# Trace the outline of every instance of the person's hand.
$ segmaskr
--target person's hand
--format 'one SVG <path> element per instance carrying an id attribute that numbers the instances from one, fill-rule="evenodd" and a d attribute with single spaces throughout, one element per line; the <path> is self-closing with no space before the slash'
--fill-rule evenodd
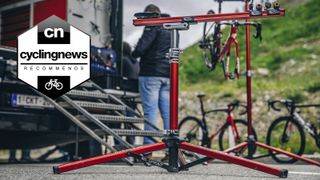
<path id="1" fill-rule="evenodd" d="M 104 61 L 103 61 L 106 66 L 111 68 L 112 66 L 112 61 L 108 60 Z"/>

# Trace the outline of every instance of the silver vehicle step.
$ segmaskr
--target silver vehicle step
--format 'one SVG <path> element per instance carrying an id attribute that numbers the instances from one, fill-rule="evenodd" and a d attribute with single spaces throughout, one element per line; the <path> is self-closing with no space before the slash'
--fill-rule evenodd
<path id="1" fill-rule="evenodd" d="M 92 115 L 98 119 L 103 122 L 111 122 L 128 123 L 145 123 L 145 120 L 143 118 L 133 117 L 117 116 L 109 115 L 93 114 Z M 82 121 L 86 121 L 91 122 L 85 116 L 79 115 L 81 116 L 77 116 L 78 119 Z"/>
<path id="2" fill-rule="evenodd" d="M 110 97 L 106 94 L 102 93 L 95 91 L 97 92 L 88 91 L 76 90 L 72 90 L 68 92 L 67 95 L 75 97 L 81 97 L 94 98 L 103 99 L 107 99 Z"/>
<path id="3" fill-rule="evenodd" d="M 125 111 L 126 109 L 126 107 L 122 105 L 117 105 L 105 103 L 93 102 L 83 101 L 73 100 L 74 103 L 84 108 L 91 109 L 99 109 L 114 110 Z M 59 103 L 59 104 L 64 107 L 69 108 L 71 107 L 68 103 L 62 102 Z"/>
<path id="4" fill-rule="evenodd" d="M 92 88 L 93 86 L 93 85 L 91 81 L 87 81 L 83 83 L 79 86 L 81 87 Z"/>
<path id="5" fill-rule="evenodd" d="M 138 130 L 122 129 L 111 129 L 120 136 L 143 136 L 158 137 L 162 137 L 164 136 L 164 132 L 162 131 L 154 131 Z"/>

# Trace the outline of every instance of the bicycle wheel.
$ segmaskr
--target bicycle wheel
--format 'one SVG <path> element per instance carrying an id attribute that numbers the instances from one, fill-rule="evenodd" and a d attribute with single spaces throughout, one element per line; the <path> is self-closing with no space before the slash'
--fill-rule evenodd
<path id="1" fill-rule="evenodd" d="M 268 130 L 267 137 L 267 145 L 287 151 L 293 153 L 293 154 L 302 155 L 304 151 L 305 145 L 305 134 L 302 127 L 294 120 L 290 117 L 281 117 L 272 122 L 272 123 Z M 285 155 L 274 153 L 271 151 L 269 151 L 270 154 L 275 161 L 279 163 L 293 163 L 297 161 L 296 159 L 285 156 Z"/>
<path id="2" fill-rule="evenodd" d="M 239 139 L 237 140 L 234 139 L 234 132 L 230 123 L 227 123 L 223 126 L 219 135 L 219 146 L 221 151 L 223 151 L 227 149 L 237 145 L 247 140 L 248 135 L 247 131 L 248 127 L 247 121 L 242 119 L 236 119 L 235 121 L 234 119 L 235 125 L 236 127 L 239 135 Z M 248 150 L 247 149 L 242 152 L 243 157 L 244 156 L 247 156 L 248 152 Z M 253 129 L 253 134 L 256 141 L 257 139 L 257 135 L 255 129 Z M 256 150 L 255 148 L 253 152 L 257 151 Z"/>
<path id="3" fill-rule="evenodd" d="M 52 84 L 50 82 L 46 82 L 48 83 L 45 83 L 45 89 L 47 90 L 51 90 L 52 88 Z"/>
<path id="4" fill-rule="evenodd" d="M 200 48 L 202 49 L 202 53 L 204 61 L 207 67 L 212 71 L 215 69 L 217 63 L 216 58 L 217 60 L 217 54 L 219 53 L 220 49 L 218 43 L 220 43 L 220 37 L 218 37 L 220 32 L 220 25 L 218 25 L 214 22 L 205 22 L 203 27 L 202 40 L 201 38 Z M 207 14 L 214 14 L 216 13 L 212 10 L 209 10 Z"/>
<path id="5" fill-rule="evenodd" d="M 188 142 L 192 144 L 197 145 L 203 146 L 205 144 L 203 140 L 203 139 L 206 135 L 203 133 L 206 132 L 200 120 L 195 117 L 187 116 L 189 117 L 185 117 L 179 124 L 179 137 L 185 139 L 187 143 Z"/>
<path id="6" fill-rule="evenodd" d="M 60 82 L 58 82 L 56 88 L 57 90 L 61 90 L 63 88 L 63 84 Z"/>

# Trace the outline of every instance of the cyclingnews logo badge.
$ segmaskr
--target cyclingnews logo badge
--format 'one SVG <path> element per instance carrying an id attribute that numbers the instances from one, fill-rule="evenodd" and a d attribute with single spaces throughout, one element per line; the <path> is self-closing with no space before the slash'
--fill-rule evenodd
<path id="1" fill-rule="evenodd" d="M 54 99 L 64 94 L 73 88 L 82 83 L 90 78 L 90 36 L 77 29 L 63 20 L 53 15 L 29 30 L 18 37 L 18 78 L 49 97 Z"/>

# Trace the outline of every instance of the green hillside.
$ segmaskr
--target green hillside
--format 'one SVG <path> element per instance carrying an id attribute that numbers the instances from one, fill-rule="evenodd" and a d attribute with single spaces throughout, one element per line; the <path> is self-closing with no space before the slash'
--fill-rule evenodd
<path id="1" fill-rule="evenodd" d="M 252 38 L 251 49 L 252 67 L 255 72 L 253 79 L 253 91 L 273 91 L 285 98 L 292 98 L 302 101 L 306 93 L 313 93 L 320 90 L 320 63 L 319 59 L 320 55 L 320 3 L 316 0 L 309 0 L 302 4 L 286 7 L 286 17 L 259 20 L 263 25 L 263 41 L 260 42 Z M 215 71 L 209 72 L 205 66 L 197 43 L 185 50 L 182 56 L 182 61 L 180 70 L 181 86 L 181 91 L 203 91 L 209 94 L 216 93 L 223 97 L 231 97 L 236 96 L 240 93 L 245 91 L 245 79 L 244 75 L 239 81 L 226 82 L 223 77 L 222 68 L 218 67 Z M 239 27 L 238 39 L 240 44 L 241 56 L 241 68 L 243 73 L 245 69 L 245 27 Z M 225 36 L 229 33 L 227 29 L 224 32 Z M 230 58 L 232 63 L 234 62 L 234 58 Z M 252 31 L 254 34 L 254 27 Z M 286 3 L 281 4 L 288 5 Z"/>

